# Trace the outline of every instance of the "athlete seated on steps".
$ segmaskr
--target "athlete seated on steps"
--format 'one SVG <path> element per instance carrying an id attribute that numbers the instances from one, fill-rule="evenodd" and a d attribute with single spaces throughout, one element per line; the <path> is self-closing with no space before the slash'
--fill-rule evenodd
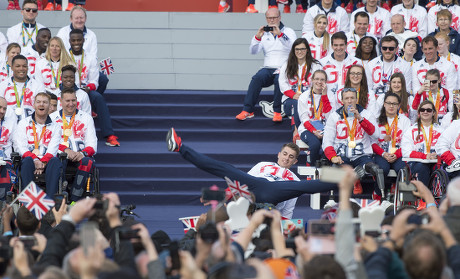
<path id="1" fill-rule="evenodd" d="M 237 180 L 242 184 L 246 184 L 249 190 L 255 194 L 258 202 L 277 204 L 281 202 L 296 198 L 306 193 L 312 194 L 313 193 L 324 192 L 337 189 L 337 184 L 322 182 L 318 180 L 302 181 L 292 181 L 297 177 L 288 169 L 297 162 L 298 149 L 289 144 L 283 145 L 281 152 L 278 155 L 278 164 L 264 162 L 257 164 L 249 174 L 242 171 L 227 163 L 215 160 L 192 149 L 181 142 L 181 138 L 176 133 L 173 127 L 168 132 L 166 139 L 169 151 L 179 152 L 183 158 L 187 160 L 199 168 L 209 173 L 222 178 L 227 177 L 232 180 Z M 255 174 L 260 177 L 255 177 L 250 174 Z"/>

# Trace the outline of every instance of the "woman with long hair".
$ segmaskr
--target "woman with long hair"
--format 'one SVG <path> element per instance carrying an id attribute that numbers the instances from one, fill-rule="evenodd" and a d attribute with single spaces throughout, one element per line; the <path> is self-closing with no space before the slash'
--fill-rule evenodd
<path id="1" fill-rule="evenodd" d="M 405 167 L 406 163 L 402 161 L 401 142 L 403 132 L 409 129 L 411 125 L 410 120 L 403 114 L 399 114 L 401 102 L 401 99 L 399 95 L 390 92 L 390 93 L 385 94 L 383 99 L 384 103 L 377 121 L 378 122 L 379 138 L 376 143 L 372 144 L 372 148 L 374 153 L 374 161 L 383 171 L 386 178 L 388 175 L 391 168 L 397 172 Z M 376 194 L 381 196 L 381 193 L 379 194 L 376 189 Z"/>
<path id="2" fill-rule="evenodd" d="M 282 101 L 285 114 L 293 117 L 294 121 L 293 125 L 294 135 L 295 138 L 297 134 L 296 129 L 300 124 L 300 120 L 297 111 L 297 101 L 303 92 L 304 92 L 310 87 L 311 77 L 312 73 L 317 69 L 321 69 L 321 65 L 317 60 L 312 57 L 311 51 L 308 43 L 305 38 L 297 38 L 294 42 L 286 63 L 280 68 L 279 83 L 280 89 L 283 94 Z"/>
<path id="3" fill-rule="evenodd" d="M 325 122 L 327 117 L 332 110 L 332 108 L 327 95 L 327 73 L 323 70 L 318 70 L 314 72 L 312 79 L 312 85 L 311 89 L 301 95 L 298 101 L 298 111 L 301 124 L 298 128 L 301 140 L 308 144 L 310 152 L 310 157 L 308 161 L 309 164 L 314 166 L 316 161 L 320 159 L 320 155 L 322 151 L 321 146 Z"/>
<path id="4" fill-rule="evenodd" d="M 375 106 L 375 95 L 370 93 L 364 68 L 363 66 L 357 64 L 351 66 L 347 72 L 344 88 L 353 88 L 357 90 L 358 94 L 358 104 L 364 108 L 370 111 L 374 110 Z M 333 107 L 338 108 L 343 105 L 342 101 L 342 88 L 340 88 L 335 96 L 335 100 L 330 102 L 333 103 Z M 329 99 L 333 98 L 329 95 Z"/>
<path id="5" fill-rule="evenodd" d="M 409 129 L 404 132 L 402 142 L 401 141 L 402 154 L 404 158 L 410 158 L 426 160 L 437 160 L 438 156 L 435 151 L 435 146 L 441 134 L 441 128 L 437 123 L 437 114 L 435 105 L 429 100 L 424 100 L 420 105 L 417 110 L 418 115 L 416 124 L 412 125 Z M 429 181 L 435 162 L 414 162 L 409 162 L 411 173 L 416 175 L 418 179 L 426 185 L 429 185 Z"/>
<path id="6" fill-rule="evenodd" d="M 306 39 L 309 43 L 313 57 L 318 60 L 324 57 L 329 53 L 331 46 L 330 34 L 325 30 L 327 30 L 328 22 L 327 16 L 323 14 L 318 14 L 314 19 L 314 30 L 306 33 L 301 36 Z"/>
<path id="7" fill-rule="evenodd" d="M 13 57 L 20 54 L 21 52 L 21 48 L 19 44 L 15 43 L 10 43 L 7 47 L 5 60 L 1 59 L 0 68 L 0 83 L 8 78 L 12 77 L 12 71 L 11 66 Z"/>
<path id="8" fill-rule="evenodd" d="M 59 86 L 61 83 L 61 76 L 62 68 L 67 65 L 75 65 L 65 49 L 63 41 L 58 37 L 52 37 L 49 42 L 47 49 L 45 53 L 45 57 L 39 59 L 36 65 L 36 72 L 35 79 L 38 81 L 43 83 L 45 87 L 48 91 L 52 92 L 59 88 Z M 78 80 L 76 82 L 78 85 Z"/>
<path id="9" fill-rule="evenodd" d="M 442 119 L 440 122 L 441 126 L 443 130 L 447 129 L 448 127 L 452 122 L 452 121 L 460 119 L 460 93 L 458 93 L 458 90 L 454 90 L 453 99 L 454 107 L 453 105 L 453 110 L 448 112 Z"/>
<path id="10" fill-rule="evenodd" d="M 370 36 L 363 36 L 365 37 L 361 38 L 356 49 L 356 52 L 355 57 L 361 60 L 362 64 L 366 68 L 370 60 L 374 59 L 377 55 L 377 41 L 374 37 Z"/>
<path id="11" fill-rule="evenodd" d="M 416 110 L 411 109 L 411 105 L 413 101 L 413 97 L 407 92 L 405 78 L 403 74 L 399 72 L 393 74 L 390 78 L 390 85 L 389 89 L 387 93 L 393 93 L 399 96 L 400 100 L 400 107 L 398 113 L 403 114 L 411 120 L 411 124 L 415 122 L 417 115 Z M 377 97 L 376 104 L 376 112 L 378 116 L 384 104 L 385 93 Z"/>

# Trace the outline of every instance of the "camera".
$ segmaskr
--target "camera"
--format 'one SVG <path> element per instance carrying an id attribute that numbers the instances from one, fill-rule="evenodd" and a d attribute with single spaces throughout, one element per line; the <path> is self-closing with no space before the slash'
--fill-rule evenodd
<path id="1" fill-rule="evenodd" d="M 139 229 L 133 229 L 135 230 L 129 229 L 123 229 L 125 228 L 118 230 L 118 236 L 120 240 L 126 240 L 135 239 L 139 239 L 140 237 L 138 233 L 139 233 Z"/>
<path id="2" fill-rule="evenodd" d="M 29 249 L 37 244 L 36 238 L 33 236 L 20 236 L 19 239 L 24 245 L 24 248 Z"/>
<path id="3" fill-rule="evenodd" d="M 399 185 L 400 198 L 401 202 L 414 202 L 418 199 L 416 198 L 418 197 L 414 196 L 413 191 L 417 191 L 417 189 L 415 185 L 409 182 L 399 182 L 398 187 Z"/>
<path id="4" fill-rule="evenodd" d="M 431 220 L 429 215 L 426 213 L 422 214 L 413 214 L 408 217 L 407 222 L 409 224 L 415 224 L 417 225 L 428 224 L 430 221 Z"/>
<path id="5" fill-rule="evenodd" d="M 270 26 L 264 26 L 264 30 L 265 32 L 269 32 L 274 30 L 274 27 Z"/>
<path id="6" fill-rule="evenodd" d="M 199 227 L 198 233 L 203 241 L 209 244 L 211 244 L 218 240 L 219 235 L 215 224 L 211 222 L 209 222 L 204 225 Z"/>

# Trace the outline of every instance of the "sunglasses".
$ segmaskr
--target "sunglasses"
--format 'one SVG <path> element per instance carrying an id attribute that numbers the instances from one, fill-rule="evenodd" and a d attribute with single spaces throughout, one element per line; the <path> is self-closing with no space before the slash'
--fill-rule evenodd
<path id="1" fill-rule="evenodd" d="M 394 51 L 396 47 L 389 47 L 383 46 L 381 47 L 383 51 L 388 51 L 386 50 L 393 51 Z"/>
<path id="2" fill-rule="evenodd" d="M 434 84 L 438 83 L 438 80 L 430 80 L 431 85 L 432 84 Z"/>
<path id="3" fill-rule="evenodd" d="M 38 11 L 38 9 L 26 8 L 22 9 L 27 12 L 37 13 Z"/>
<path id="4" fill-rule="evenodd" d="M 358 91 L 354 88 L 345 88 L 341 91 L 344 92 L 352 91 L 350 92 L 356 92 Z"/>
<path id="5" fill-rule="evenodd" d="M 433 110 L 432 108 L 420 108 L 420 110 L 419 110 L 421 113 L 426 112 L 430 113 L 434 111 Z"/>

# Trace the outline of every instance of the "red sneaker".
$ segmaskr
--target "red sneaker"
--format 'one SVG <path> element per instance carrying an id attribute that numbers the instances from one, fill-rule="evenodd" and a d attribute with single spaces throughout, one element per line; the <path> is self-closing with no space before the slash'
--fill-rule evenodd
<path id="1" fill-rule="evenodd" d="M 15 9 L 17 10 L 21 10 L 21 6 L 20 8 L 19 1 L 18 0 L 14 0 Z"/>
<path id="2" fill-rule="evenodd" d="M 114 147 L 119 147 L 120 145 L 120 143 L 118 141 L 118 137 L 117 137 L 114 135 L 110 135 L 108 138 L 107 136 L 106 145 Z"/>
<path id="3" fill-rule="evenodd" d="M 174 129 L 175 128 L 170 128 L 167 134 L 166 139 L 168 150 L 172 152 L 178 152 L 181 146 L 181 138 L 178 136 L 177 135 Z"/>
<path id="4" fill-rule="evenodd" d="M 281 113 L 277 112 L 274 112 L 273 119 L 271 119 L 275 122 L 282 122 L 282 117 Z"/>
<path id="5" fill-rule="evenodd" d="M 373 200 L 377 200 L 381 201 L 382 200 L 382 196 L 377 194 L 375 190 L 374 191 L 372 194 L 372 198 Z"/>
<path id="6" fill-rule="evenodd" d="M 58 11 L 62 11 L 62 6 L 60 4 L 56 4 L 56 6 L 55 10 Z"/>
<path id="7" fill-rule="evenodd" d="M 42 1 L 40 0 L 38 1 L 37 2 L 38 10 L 43 10 L 43 8 Z"/>
<path id="8" fill-rule="evenodd" d="M 228 3 L 224 3 L 226 4 L 223 6 L 219 4 L 218 11 L 218 13 L 225 13 L 229 10 L 230 6 Z"/>
<path id="9" fill-rule="evenodd" d="M 296 13 L 306 13 L 306 12 L 303 8 L 301 4 L 300 4 L 296 6 Z"/>
<path id="10" fill-rule="evenodd" d="M 15 10 L 15 5 L 13 1 L 9 1 L 8 3 L 7 10 Z"/>
<path id="11" fill-rule="evenodd" d="M 236 116 L 236 120 L 237 119 L 242 121 L 245 120 L 249 118 L 253 118 L 254 117 L 254 113 L 250 113 L 243 110 L 241 113 Z"/>
<path id="12" fill-rule="evenodd" d="M 64 10 L 67 11 L 71 11 L 72 9 L 75 5 L 72 3 L 68 3 L 68 5 L 66 9 Z"/>
<path id="13" fill-rule="evenodd" d="M 361 184 L 359 180 L 357 180 L 354 185 L 353 192 L 354 195 L 362 194 L 363 193 L 363 189 Z"/>
<path id="14" fill-rule="evenodd" d="M 272 6 L 269 5 L 268 7 L 269 9 L 274 8 L 278 9 L 278 6 L 276 5 L 270 5 Z"/>
<path id="15" fill-rule="evenodd" d="M 247 8 L 245 12 L 246 13 L 258 13 L 258 10 L 255 9 L 254 4 L 250 4 Z"/>
<path id="16" fill-rule="evenodd" d="M 353 4 L 351 0 L 347 5 L 345 9 L 348 14 L 351 14 L 353 11 Z"/>
<path id="17" fill-rule="evenodd" d="M 48 2 L 48 3 L 44 9 L 46 11 L 54 11 L 55 9 L 54 4 L 50 2 Z"/>
<path id="18" fill-rule="evenodd" d="M 283 12 L 286 13 L 291 13 L 290 5 L 286 4 L 284 6 Z"/>

